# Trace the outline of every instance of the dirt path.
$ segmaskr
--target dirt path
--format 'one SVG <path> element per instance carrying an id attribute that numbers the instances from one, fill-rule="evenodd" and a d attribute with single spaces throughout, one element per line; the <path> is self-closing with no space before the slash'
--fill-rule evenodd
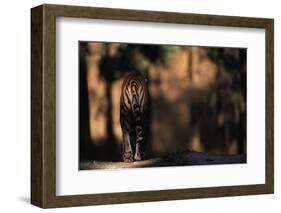
<path id="1" fill-rule="evenodd" d="M 133 162 L 134 163 L 115 162 L 93 161 L 85 161 L 80 164 L 80 170 L 103 169 L 108 169 L 131 168 L 155 167 L 174 166 L 198 165 L 224 164 L 246 163 L 246 155 L 243 154 L 239 155 L 220 155 L 203 153 L 197 152 L 189 151 L 180 155 L 173 155 L 165 157 L 148 159 L 148 160 Z"/>

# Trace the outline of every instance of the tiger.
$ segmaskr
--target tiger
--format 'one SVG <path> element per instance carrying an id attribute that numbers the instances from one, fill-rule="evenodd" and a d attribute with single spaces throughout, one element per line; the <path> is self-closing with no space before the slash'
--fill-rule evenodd
<path id="1" fill-rule="evenodd" d="M 144 159 L 144 154 L 147 143 L 148 137 L 149 110 L 149 97 L 148 86 L 147 84 L 148 80 L 144 78 L 140 73 L 133 72 L 126 75 L 123 82 L 122 87 L 120 99 L 120 124 L 122 129 L 123 143 L 123 161 L 126 162 L 140 161 Z"/>

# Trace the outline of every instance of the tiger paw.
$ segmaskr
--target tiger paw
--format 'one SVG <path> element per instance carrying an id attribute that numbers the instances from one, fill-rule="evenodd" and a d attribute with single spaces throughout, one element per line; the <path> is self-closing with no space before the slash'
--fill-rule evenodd
<path id="1" fill-rule="evenodd" d="M 141 154 L 138 152 L 136 152 L 134 159 L 137 161 L 141 161 L 142 159 Z"/>
<path id="2" fill-rule="evenodd" d="M 123 161 L 126 162 L 133 162 L 133 153 L 131 152 L 125 152 L 123 155 Z"/>

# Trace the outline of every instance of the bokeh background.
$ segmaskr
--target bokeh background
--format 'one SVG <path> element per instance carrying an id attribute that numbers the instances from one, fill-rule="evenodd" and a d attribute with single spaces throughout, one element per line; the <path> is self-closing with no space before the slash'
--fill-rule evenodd
<path id="1" fill-rule="evenodd" d="M 122 161 L 122 133 L 119 121 L 120 97 L 123 78 L 126 73 L 136 71 L 141 73 L 149 79 L 148 84 L 151 102 L 150 131 L 150 138 L 146 156 L 150 158 L 183 152 L 187 150 L 219 154 L 246 154 L 246 64 L 247 50 L 240 48 L 194 47 L 190 46 L 156 45 L 114 43 L 79 42 L 79 134 L 80 160 Z"/>

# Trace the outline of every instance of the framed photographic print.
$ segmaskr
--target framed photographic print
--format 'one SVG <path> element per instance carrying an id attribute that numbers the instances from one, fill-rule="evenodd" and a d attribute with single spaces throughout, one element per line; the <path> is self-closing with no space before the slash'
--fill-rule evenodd
<path id="1" fill-rule="evenodd" d="M 274 189 L 274 84 L 274 23 L 272 19 L 176 13 L 55 5 L 42 5 L 31 9 L 31 124 L 31 203 L 43 208 L 170 200 L 224 196 L 231 196 L 273 193 Z"/>

